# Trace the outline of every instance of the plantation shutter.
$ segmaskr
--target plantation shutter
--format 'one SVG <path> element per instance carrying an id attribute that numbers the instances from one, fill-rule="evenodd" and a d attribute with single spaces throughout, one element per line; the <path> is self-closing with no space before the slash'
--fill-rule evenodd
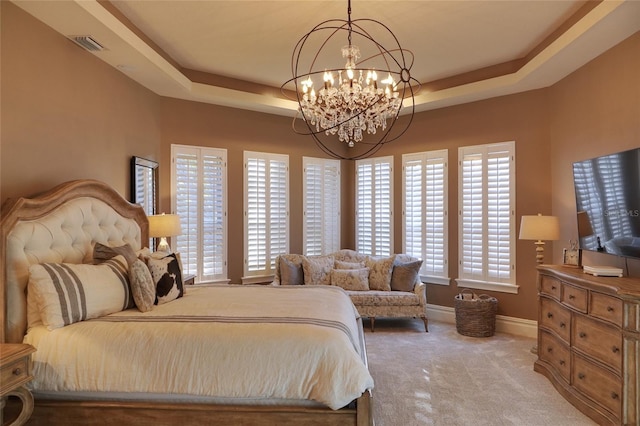
<path id="1" fill-rule="evenodd" d="M 477 280 L 486 282 L 514 284 L 515 278 L 514 267 L 514 212 L 515 198 L 514 194 L 515 180 L 514 159 L 515 143 L 506 143 L 460 148 L 460 197 L 459 201 L 460 209 L 459 231 L 461 241 L 459 245 L 460 268 L 459 275 L 461 279 Z"/>
<path id="2" fill-rule="evenodd" d="M 173 210 L 180 217 L 182 234 L 176 237 L 177 249 L 181 256 L 184 274 L 196 274 L 196 282 L 209 282 L 227 280 L 227 222 L 226 205 L 227 201 L 226 150 L 172 145 L 173 172 L 172 179 L 173 194 L 172 199 Z"/>
<path id="3" fill-rule="evenodd" d="M 274 274 L 275 268 L 275 260 L 278 255 L 289 252 L 289 241 L 288 156 L 253 152 L 245 152 L 245 276 L 261 276 Z"/>
<path id="4" fill-rule="evenodd" d="M 303 157 L 303 254 L 308 255 L 321 255 L 330 253 L 340 249 L 340 160 Z"/>
<path id="5" fill-rule="evenodd" d="M 356 160 L 356 250 L 363 254 L 379 256 L 387 256 L 393 253 L 393 199 L 392 170 L 393 156 L 360 160 Z"/>
<path id="6" fill-rule="evenodd" d="M 444 277 L 448 276 L 447 263 L 448 234 L 447 229 L 447 164 L 448 150 L 435 151 L 403 155 L 403 185 L 404 245 L 403 252 L 423 260 L 421 275 L 435 277 Z"/>

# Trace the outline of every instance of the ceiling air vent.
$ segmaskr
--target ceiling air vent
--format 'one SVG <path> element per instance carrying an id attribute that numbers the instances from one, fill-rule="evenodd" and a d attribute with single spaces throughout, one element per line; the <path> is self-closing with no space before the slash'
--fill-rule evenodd
<path id="1" fill-rule="evenodd" d="M 105 49 L 103 46 L 90 36 L 70 36 L 69 38 L 82 47 L 87 50 L 92 52 L 101 51 Z"/>

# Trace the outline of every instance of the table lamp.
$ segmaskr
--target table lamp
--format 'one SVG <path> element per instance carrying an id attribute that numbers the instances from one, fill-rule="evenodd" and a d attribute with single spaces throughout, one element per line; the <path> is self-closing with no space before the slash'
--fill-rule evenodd
<path id="1" fill-rule="evenodd" d="M 149 236 L 152 238 L 160 238 L 160 242 L 157 247 L 157 251 L 166 252 L 170 252 L 171 250 L 166 238 L 179 235 L 181 234 L 181 225 L 179 216 L 175 214 L 164 214 L 148 216 L 149 224 Z"/>
<path id="2" fill-rule="evenodd" d="M 522 215 L 521 222 L 519 239 L 526 240 L 534 240 L 536 247 L 536 259 L 538 264 L 543 263 L 544 255 L 544 248 L 545 240 L 558 240 L 560 235 L 559 224 L 558 218 L 554 216 L 544 216 L 540 213 L 537 215 Z"/>

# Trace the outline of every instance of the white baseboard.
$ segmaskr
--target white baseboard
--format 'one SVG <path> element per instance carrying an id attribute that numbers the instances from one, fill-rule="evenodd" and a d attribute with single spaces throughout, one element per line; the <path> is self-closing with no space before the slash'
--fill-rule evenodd
<path id="1" fill-rule="evenodd" d="M 537 321 L 499 315 L 496 315 L 496 332 L 511 334 L 537 339 Z M 427 304 L 427 318 L 448 323 L 455 324 L 455 311 L 453 307 L 449 307 Z"/>

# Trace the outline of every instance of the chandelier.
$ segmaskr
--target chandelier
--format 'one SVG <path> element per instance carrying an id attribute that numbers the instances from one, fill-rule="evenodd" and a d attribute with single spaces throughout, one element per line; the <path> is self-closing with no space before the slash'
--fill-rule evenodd
<path id="1" fill-rule="evenodd" d="M 299 105 L 298 112 L 293 122 L 293 128 L 296 133 L 312 136 L 318 146 L 331 157 L 343 159 L 358 159 L 365 158 L 375 153 L 385 144 L 397 139 L 408 129 L 414 114 L 414 90 L 411 83 L 420 84 L 409 73 L 414 60 L 412 52 L 402 49 L 396 37 L 388 27 L 378 21 L 370 19 L 351 20 L 351 1 L 348 0 L 348 20 L 333 19 L 321 22 L 297 42 L 292 57 L 292 78 L 283 84 L 282 89 L 291 82 L 295 83 L 296 99 Z M 348 44 L 341 48 L 342 57 L 346 62 L 343 68 L 317 67 L 317 62 L 326 55 L 325 51 L 335 44 L 334 36 L 346 33 Z M 372 46 L 370 56 L 361 60 L 360 48 L 353 43 L 354 36 Z M 394 129 L 404 105 L 410 113 L 403 121 L 399 129 Z M 305 52 L 315 43 L 319 46 L 310 59 L 305 61 Z M 371 34 L 375 32 L 377 37 L 384 36 L 385 40 L 376 41 Z M 387 50 L 383 42 L 390 42 L 393 46 Z M 316 87 L 314 77 L 319 83 Z M 305 124 L 301 129 L 300 122 Z"/>

